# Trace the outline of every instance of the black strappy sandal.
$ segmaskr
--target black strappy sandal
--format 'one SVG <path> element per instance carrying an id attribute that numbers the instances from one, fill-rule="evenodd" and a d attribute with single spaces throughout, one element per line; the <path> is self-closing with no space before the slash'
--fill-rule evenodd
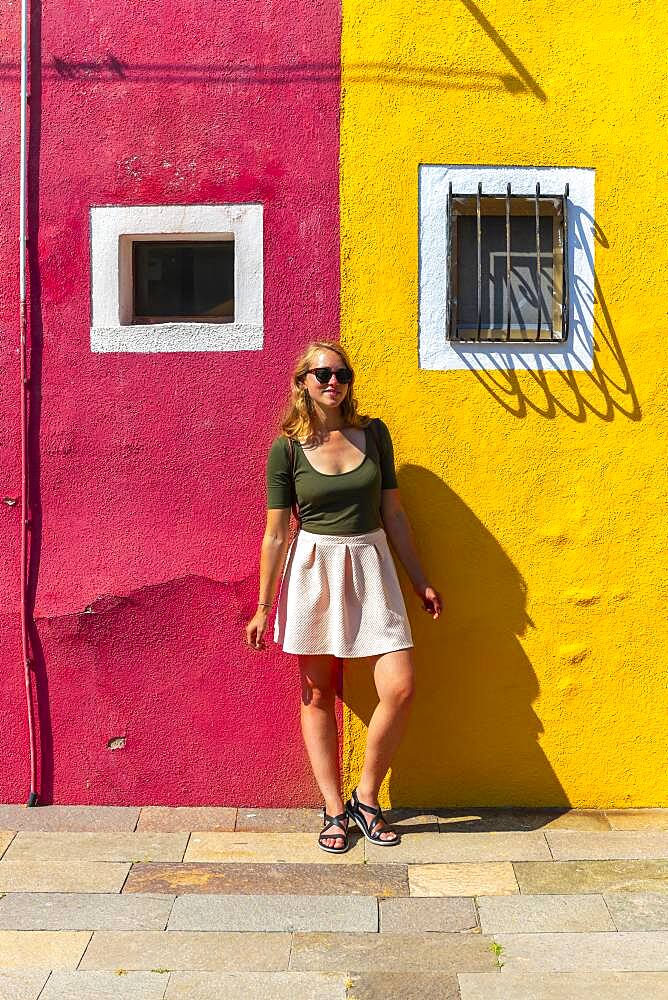
<path id="1" fill-rule="evenodd" d="M 341 820 L 348 819 L 348 813 L 345 811 L 335 816 L 331 816 L 326 813 L 326 807 L 323 807 L 323 817 L 324 827 L 318 838 L 318 846 L 324 851 L 331 853 L 345 853 L 349 848 L 347 823 L 344 830 Z M 323 839 L 336 839 L 344 841 L 340 846 L 328 846 L 323 843 Z M 335 833 L 327 832 L 331 826 L 340 828 L 345 833 Z"/>
<path id="2" fill-rule="evenodd" d="M 376 829 L 381 821 L 386 822 L 379 805 L 375 808 L 359 801 L 357 794 L 357 789 L 354 789 L 350 799 L 346 804 L 346 811 L 348 815 L 357 825 L 367 840 L 382 846 L 393 846 L 400 843 L 400 837 L 391 829 L 381 830 Z M 374 814 L 369 824 L 365 816 L 361 811 L 362 808 Z M 391 832 L 395 835 L 393 839 L 382 839 L 380 835 L 384 832 Z"/>

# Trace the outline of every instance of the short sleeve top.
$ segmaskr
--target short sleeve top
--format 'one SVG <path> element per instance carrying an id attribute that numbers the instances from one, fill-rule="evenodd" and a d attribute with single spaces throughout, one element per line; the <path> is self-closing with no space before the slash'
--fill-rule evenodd
<path id="1" fill-rule="evenodd" d="M 388 428 L 380 418 L 374 420 L 379 447 L 368 424 L 365 428 L 365 457 L 354 470 L 338 474 L 327 474 L 319 472 L 311 465 L 300 442 L 294 439 L 294 482 L 302 527 L 307 531 L 319 534 L 346 535 L 367 533 L 382 526 L 380 507 L 382 490 L 397 488 L 397 482 L 392 441 Z M 274 439 L 269 452 L 266 471 L 268 509 L 292 507 L 292 471 L 290 463 L 290 452 L 288 438 L 282 435 Z"/>

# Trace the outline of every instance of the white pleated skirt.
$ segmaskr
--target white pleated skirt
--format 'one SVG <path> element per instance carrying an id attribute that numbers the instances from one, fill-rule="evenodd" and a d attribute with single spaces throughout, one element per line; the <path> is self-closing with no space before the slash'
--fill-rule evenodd
<path id="1" fill-rule="evenodd" d="M 274 625 L 274 640 L 285 652 L 297 654 L 329 654 L 342 658 L 365 657 L 414 646 L 404 599 L 385 531 L 382 527 L 369 533 L 341 536 L 317 534 L 300 529 L 289 547 L 282 576 Z"/>

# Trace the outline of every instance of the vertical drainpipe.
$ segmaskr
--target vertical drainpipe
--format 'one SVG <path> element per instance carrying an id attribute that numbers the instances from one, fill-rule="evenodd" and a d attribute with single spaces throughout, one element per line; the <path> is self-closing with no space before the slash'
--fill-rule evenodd
<path id="1" fill-rule="evenodd" d="M 28 537 L 29 521 L 27 417 L 28 409 L 27 393 L 28 383 L 26 357 L 26 338 L 27 316 L 26 306 L 27 186 L 27 119 L 28 95 L 27 89 L 28 39 L 28 0 L 22 0 L 21 11 L 21 76 L 20 99 L 20 238 L 19 274 L 20 288 L 20 320 L 21 436 L 21 568 L 20 573 L 21 601 L 21 633 L 30 747 L 30 791 L 27 806 L 37 806 L 35 733 L 31 681 L 31 667 L 27 615 Z"/>

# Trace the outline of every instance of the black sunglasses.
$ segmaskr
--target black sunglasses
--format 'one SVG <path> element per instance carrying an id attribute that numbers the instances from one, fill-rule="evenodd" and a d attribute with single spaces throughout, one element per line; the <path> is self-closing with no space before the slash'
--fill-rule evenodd
<path id="1" fill-rule="evenodd" d="M 351 382 L 353 377 L 353 373 L 349 368 L 345 367 L 341 368 L 335 371 L 327 366 L 308 370 L 307 373 L 311 373 L 315 375 L 316 380 L 321 384 L 326 384 L 330 381 L 332 374 L 336 375 L 338 383 L 343 384 L 347 384 Z"/>

